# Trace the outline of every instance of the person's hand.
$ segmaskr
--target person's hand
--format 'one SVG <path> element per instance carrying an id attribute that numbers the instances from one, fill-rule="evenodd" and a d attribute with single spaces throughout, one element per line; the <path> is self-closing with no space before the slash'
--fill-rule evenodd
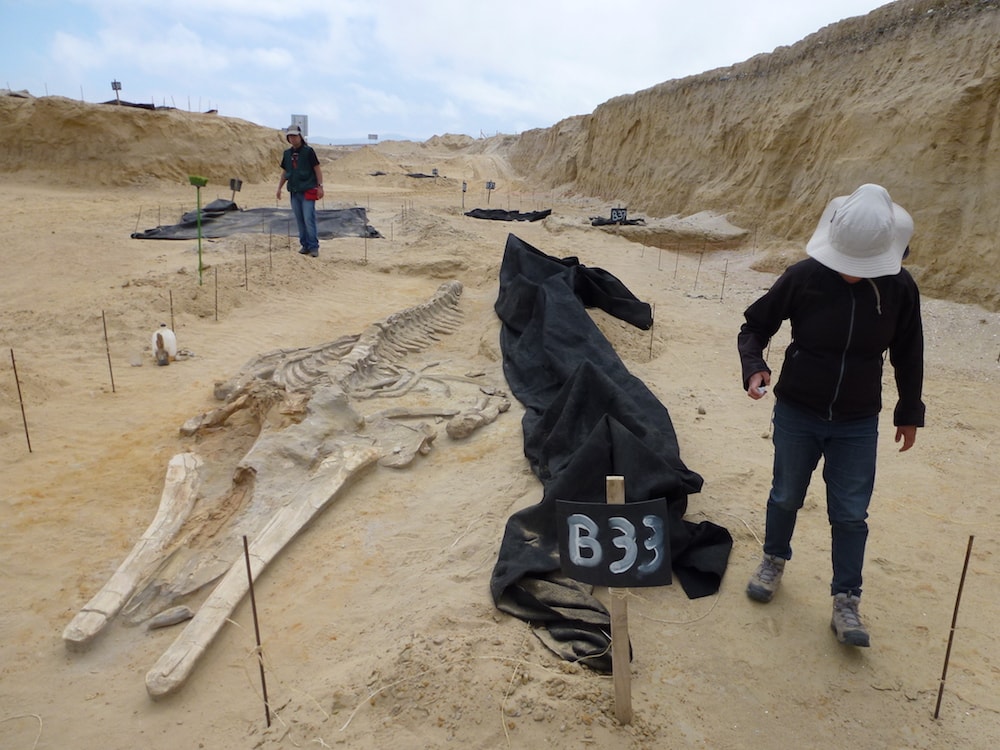
<path id="1" fill-rule="evenodd" d="M 895 443 L 903 442 L 898 452 L 908 451 L 914 445 L 916 437 L 917 427 L 912 425 L 905 426 L 897 426 L 895 437 Z"/>
<path id="2" fill-rule="evenodd" d="M 276 197 L 279 201 L 281 198 L 282 188 L 281 190 L 280 186 L 277 190 L 276 195 Z"/>
<path id="3" fill-rule="evenodd" d="M 766 371 L 763 371 L 752 374 L 748 380 L 747 394 L 751 399 L 758 400 L 762 398 L 766 395 L 766 388 L 770 383 L 770 374 Z"/>
<path id="4" fill-rule="evenodd" d="M 317 186 L 317 198 L 319 199 L 323 198 L 324 194 L 324 189 L 322 185 L 318 185 L 320 186 Z"/>

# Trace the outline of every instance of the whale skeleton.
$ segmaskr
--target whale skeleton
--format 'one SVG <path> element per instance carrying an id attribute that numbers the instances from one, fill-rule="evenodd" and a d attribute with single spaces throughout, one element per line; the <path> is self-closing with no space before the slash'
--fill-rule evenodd
<path id="1" fill-rule="evenodd" d="M 251 578 L 255 579 L 292 539 L 355 480 L 378 465 L 400 469 L 431 450 L 438 432 L 426 419 L 445 420 L 448 437 L 462 440 L 510 408 L 505 392 L 485 385 L 478 374 L 453 375 L 437 373 L 438 362 L 423 363 L 419 369 L 407 368 L 407 361 L 461 326 L 460 282 L 444 282 L 428 302 L 394 313 L 363 331 L 316 347 L 277 350 L 256 356 L 231 380 L 216 385 L 215 395 L 224 405 L 188 420 L 179 431 L 185 436 L 216 442 L 237 414 L 252 422 L 258 431 L 248 451 L 239 460 L 227 484 L 212 476 L 219 473 L 195 452 L 179 453 L 169 461 L 159 507 L 151 524 L 116 571 L 64 629 L 63 638 L 68 650 L 85 650 L 118 615 L 130 625 L 160 617 L 158 623 L 190 620 L 146 676 L 147 693 L 154 699 L 177 691 L 250 587 L 241 539 L 247 536 Z M 360 414 L 357 407 L 379 397 L 415 402 Z M 214 584 L 195 613 L 175 604 Z M 469 402 L 455 404 L 454 388 L 475 391 Z M 426 403 L 443 395 L 446 403 Z"/>

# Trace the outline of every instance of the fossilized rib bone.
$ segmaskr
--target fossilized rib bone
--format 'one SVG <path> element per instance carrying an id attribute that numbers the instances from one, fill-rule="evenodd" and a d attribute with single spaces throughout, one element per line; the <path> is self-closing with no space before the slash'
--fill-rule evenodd
<path id="1" fill-rule="evenodd" d="M 228 489 L 210 500 L 195 497 L 204 472 L 195 454 L 183 454 L 172 459 L 159 514 L 140 542 L 106 585 L 64 630 L 67 647 L 84 648 L 117 613 L 134 623 L 145 620 L 222 577 L 178 638 L 147 675 L 147 690 L 154 699 L 179 688 L 228 616 L 248 590 L 240 537 L 248 537 L 252 572 L 255 577 L 295 535 L 359 474 L 377 463 L 393 467 L 406 466 L 415 456 L 429 451 L 437 431 L 420 419 L 432 416 L 463 419 L 463 427 L 453 434 L 463 437 L 478 425 L 490 422 L 510 406 L 505 397 L 490 390 L 471 407 L 414 405 L 393 407 L 362 418 L 351 405 L 351 400 L 383 395 L 404 396 L 420 385 L 442 384 L 445 379 L 476 384 L 474 378 L 427 375 L 436 362 L 414 370 L 403 366 L 404 358 L 433 344 L 439 335 L 454 330 L 462 320 L 457 306 L 462 287 L 457 281 L 443 284 L 428 302 L 391 315 L 356 336 L 347 336 L 317 347 L 278 350 L 253 358 L 234 379 L 216 386 L 216 397 L 227 402 L 221 407 L 187 421 L 180 431 L 187 436 L 215 436 L 238 411 L 253 416 L 259 429 L 256 440 L 236 466 Z"/>

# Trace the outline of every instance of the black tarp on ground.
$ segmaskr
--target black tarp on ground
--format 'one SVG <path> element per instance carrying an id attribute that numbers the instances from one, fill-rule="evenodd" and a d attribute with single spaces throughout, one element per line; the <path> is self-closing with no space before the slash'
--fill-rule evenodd
<path id="1" fill-rule="evenodd" d="M 551 209 L 546 209 L 541 211 L 529 212 L 510 211 L 499 209 L 477 209 L 467 211 L 464 215 L 474 218 L 490 220 L 507 221 L 525 221 L 534 222 L 545 218 L 551 214 Z"/>
<path id="2" fill-rule="evenodd" d="M 645 221 L 643 218 L 633 219 L 625 219 L 619 220 L 603 217 L 591 217 L 591 226 L 598 226 L 625 225 L 633 226 L 638 225 L 645 225 Z"/>
<path id="3" fill-rule="evenodd" d="M 495 309 L 502 324 L 500 338 L 505 376 L 513 393 L 524 406 L 523 431 L 526 458 L 544 487 L 541 502 L 513 514 L 508 520 L 491 581 L 491 592 L 497 608 L 539 626 L 535 632 L 548 647 L 568 660 L 579 661 L 599 671 L 611 672 L 609 614 L 587 587 L 561 575 L 556 522 L 556 499 L 605 503 L 606 476 L 624 476 L 627 502 L 666 498 L 673 573 L 691 599 L 717 592 L 733 542 L 728 530 L 709 521 L 696 524 L 683 520 L 689 494 L 700 492 L 703 478 L 683 464 L 670 415 L 648 388 L 627 369 L 584 308 L 596 307 L 644 330 L 653 324 L 649 305 L 638 300 L 616 277 L 603 270 L 584 267 L 576 258 L 559 259 L 549 256 L 510 234 L 500 272 L 500 289 Z"/>
<path id="4" fill-rule="evenodd" d="M 269 233 L 281 236 L 298 234 L 295 220 L 290 208 L 258 208 L 242 210 L 232 201 L 218 198 L 201 209 L 201 237 L 211 239 L 245 233 Z M 343 209 L 316 209 L 319 239 L 331 239 L 337 237 L 359 237 L 380 238 L 381 234 L 367 223 L 366 211 L 362 206 Z M 168 226 L 161 226 L 131 234 L 134 239 L 159 239 L 182 240 L 196 239 L 198 235 L 197 222 L 197 210 L 184 213 L 180 223 Z"/>

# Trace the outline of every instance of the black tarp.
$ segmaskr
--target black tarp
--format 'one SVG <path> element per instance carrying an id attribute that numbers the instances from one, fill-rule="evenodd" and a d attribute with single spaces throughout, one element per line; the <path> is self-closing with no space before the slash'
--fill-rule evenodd
<path id="1" fill-rule="evenodd" d="M 591 217 L 591 226 L 598 226 L 625 225 L 635 226 L 636 225 L 645 225 L 645 220 L 641 218 L 635 219 L 615 219 L 604 217 Z"/>
<path id="2" fill-rule="evenodd" d="M 669 412 L 640 380 L 631 374 L 585 310 L 593 306 L 646 331 L 653 324 L 649 305 L 638 300 L 616 277 L 603 270 L 584 266 L 575 258 L 558 259 L 547 255 L 511 234 L 508 238 L 500 273 L 500 288 L 495 310 L 502 323 L 500 337 L 505 375 L 512 392 L 524 406 L 523 428 L 525 456 L 543 487 L 541 502 L 516 512 L 508 519 L 491 580 L 491 592 L 497 608 L 537 625 L 536 633 L 548 647 L 565 658 L 605 672 L 611 671 L 609 614 L 588 588 L 560 573 L 555 500 L 605 503 L 606 476 L 624 476 L 626 502 L 665 498 L 668 506 L 668 527 L 673 573 L 691 599 L 717 592 L 733 545 L 727 529 L 707 521 L 696 524 L 684 519 L 688 495 L 699 492 L 704 480 L 683 464 Z"/>
<path id="3" fill-rule="evenodd" d="M 238 234 L 269 233 L 282 236 L 289 234 L 297 237 L 298 231 L 291 209 L 267 208 L 240 209 L 232 200 L 218 199 L 201 208 L 201 237 L 212 239 Z M 367 223 L 366 211 L 362 206 L 343 209 L 316 209 L 319 239 L 331 239 L 337 237 L 361 237 L 380 238 L 381 234 Z M 131 234 L 132 238 L 139 239 L 190 240 L 198 237 L 197 223 L 198 215 L 197 209 L 183 214 L 179 223 L 167 226 L 161 226 Z"/>
<path id="4" fill-rule="evenodd" d="M 477 208 L 466 212 L 465 215 L 474 218 L 490 220 L 507 221 L 525 221 L 534 222 L 545 218 L 551 214 L 551 209 L 531 212 L 510 211 L 499 209 L 481 209 Z"/>

